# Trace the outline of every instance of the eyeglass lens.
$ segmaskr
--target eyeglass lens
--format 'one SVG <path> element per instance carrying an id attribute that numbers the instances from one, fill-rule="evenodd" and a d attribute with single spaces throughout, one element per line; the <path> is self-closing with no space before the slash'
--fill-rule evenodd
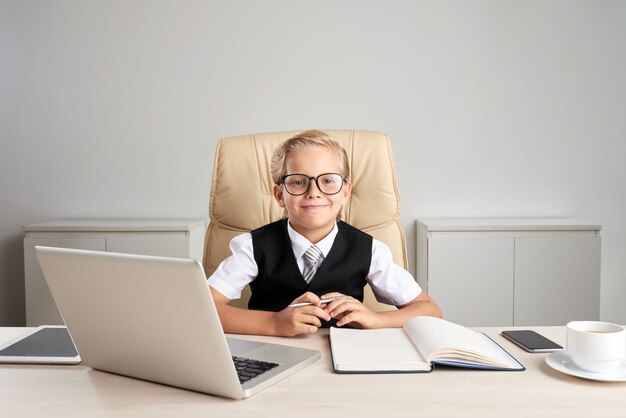
<path id="1" fill-rule="evenodd" d="M 338 193 L 343 188 L 343 178 L 340 174 L 332 173 L 325 173 L 327 174 L 322 174 L 315 178 L 299 174 L 293 174 L 285 176 L 284 181 L 284 185 L 288 193 L 295 195 L 301 195 L 305 193 L 309 190 L 311 179 L 315 180 L 318 188 L 322 193 L 330 195 Z"/>

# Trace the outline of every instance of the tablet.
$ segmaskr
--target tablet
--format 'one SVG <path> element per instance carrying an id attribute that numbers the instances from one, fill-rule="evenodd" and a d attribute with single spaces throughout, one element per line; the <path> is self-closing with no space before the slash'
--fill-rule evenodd
<path id="1" fill-rule="evenodd" d="M 78 364 L 81 360 L 68 331 L 65 326 L 41 326 L 34 329 L 30 332 L 6 344 L 0 346 L 0 363 L 18 363 L 41 364 Z"/>

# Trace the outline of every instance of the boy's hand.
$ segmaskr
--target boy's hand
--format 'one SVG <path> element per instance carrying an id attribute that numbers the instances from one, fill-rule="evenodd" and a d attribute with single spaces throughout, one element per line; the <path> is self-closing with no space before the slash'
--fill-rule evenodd
<path id="1" fill-rule="evenodd" d="M 332 318 L 337 320 L 337 326 L 349 325 L 355 328 L 379 328 L 380 319 L 377 313 L 369 309 L 361 302 L 351 297 L 337 299 L 327 304 L 324 309 Z M 323 295 L 322 298 L 337 296 L 342 296 L 340 293 L 335 292 Z"/>
<path id="2" fill-rule="evenodd" d="M 308 302 L 310 305 L 295 307 L 289 306 L 281 311 L 275 313 L 274 320 L 277 335 L 286 336 L 293 336 L 305 333 L 315 333 L 321 325 L 320 318 L 327 321 L 332 317 L 325 311 L 320 303 L 320 298 L 311 292 L 307 292 L 294 300 L 291 304 L 303 303 Z"/>

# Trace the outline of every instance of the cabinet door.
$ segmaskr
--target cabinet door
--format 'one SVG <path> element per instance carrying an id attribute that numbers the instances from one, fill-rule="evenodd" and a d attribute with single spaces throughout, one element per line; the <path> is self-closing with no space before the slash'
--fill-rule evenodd
<path id="1" fill-rule="evenodd" d="M 472 236 L 458 237 L 431 237 L 428 242 L 428 285 L 429 293 L 440 306 L 445 319 L 468 326 L 510 326 L 513 322 L 513 288 L 514 254 L 513 245 L 515 240 L 511 237 L 488 237 Z"/>
<path id="2" fill-rule="evenodd" d="M 107 235 L 107 251 L 112 252 L 169 257 L 190 258 L 189 241 L 188 234 L 183 231 L 174 231 L 172 232 L 144 232 L 122 233 L 111 233 Z"/>
<path id="3" fill-rule="evenodd" d="M 564 325 L 571 320 L 599 320 L 600 284 L 600 236 L 580 236 L 564 235 L 559 237 L 518 237 L 515 242 L 515 301 L 514 324 L 522 326 L 533 325 Z"/>
<path id="4" fill-rule="evenodd" d="M 50 325 L 60 325 L 64 323 L 36 258 L 35 245 L 57 247 L 105 251 L 105 237 L 73 236 L 49 234 L 49 237 L 25 237 L 24 242 L 26 315 L 27 326 Z"/>

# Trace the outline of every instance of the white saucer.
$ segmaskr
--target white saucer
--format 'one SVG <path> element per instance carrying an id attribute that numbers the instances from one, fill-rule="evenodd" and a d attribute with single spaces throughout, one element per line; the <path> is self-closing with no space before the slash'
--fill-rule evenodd
<path id="1" fill-rule="evenodd" d="M 573 363 L 568 352 L 564 350 L 560 350 L 547 356 L 545 360 L 548 365 L 554 369 L 563 373 L 574 376 L 592 380 L 603 381 L 610 381 L 617 382 L 626 381 L 626 359 L 615 369 L 607 373 L 594 373 L 583 370 Z"/>

